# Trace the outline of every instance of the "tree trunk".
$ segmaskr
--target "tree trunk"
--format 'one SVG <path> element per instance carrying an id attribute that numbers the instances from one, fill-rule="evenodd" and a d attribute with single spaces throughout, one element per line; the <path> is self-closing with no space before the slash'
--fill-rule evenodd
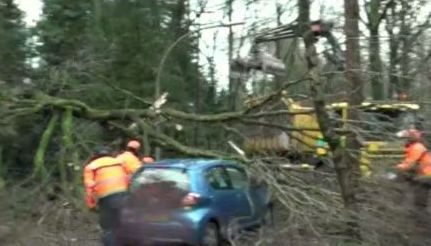
<path id="1" fill-rule="evenodd" d="M 314 44 L 315 40 L 313 34 L 310 29 L 310 22 L 309 18 L 310 10 L 310 0 L 298 0 L 299 12 L 299 33 L 303 38 L 306 49 L 306 57 L 308 72 L 311 82 L 310 94 L 313 99 L 313 102 L 319 126 L 332 151 L 335 151 L 339 146 L 339 136 L 335 132 L 328 114 L 326 110 L 326 104 L 324 98 L 324 92 L 320 75 L 317 69 L 318 63 L 318 55 Z"/>
<path id="2" fill-rule="evenodd" d="M 390 39 L 389 44 L 390 49 L 389 54 L 389 89 L 388 94 L 391 98 L 394 94 L 398 94 L 400 92 L 399 87 L 399 80 L 397 74 L 398 70 L 397 67 L 398 49 L 398 41 L 394 40 L 395 39 L 393 35 L 389 35 Z"/>
<path id="3" fill-rule="evenodd" d="M 380 54 L 380 46 L 379 35 L 378 30 L 370 29 L 370 33 L 369 54 L 370 63 L 371 79 L 372 96 L 373 100 L 380 100 L 384 99 L 384 90 L 383 83 L 382 68 L 382 64 Z"/>
<path id="4" fill-rule="evenodd" d="M 410 35 L 411 34 L 410 29 L 411 27 L 408 25 L 407 20 L 408 16 L 404 9 L 408 7 L 408 3 L 402 0 L 402 4 L 403 12 L 400 34 L 401 44 L 400 71 L 401 69 L 401 84 L 400 88 L 401 92 L 408 93 L 408 92 L 410 88 L 410 80 L 409 76 L 410 68 L 410 58 L 409 54 L 411 50 Z"/>
<path id="5" fill-rule="evenodd" d="M 363 101 L 363 82 L 361 78 L 360 68 L 359 29 L 358 25 L 359 15 L 359 8 L 357 0 L 345 0 L 345 25 L 344 29 L 346 37 L 346 79 L 349 84 L 351 95 L 349 95 L 349 119 L 353 122 L 358 122 L 360 119 L 358 107 Z M 354 133 L 346 136 L 346 143 L 343 160 L 342 164 L 336 166 L 338 177 L 343 195 L 344 202 L 346 207 L 351 214 L 352 224 L 351 223 L 352 236 L 359 237 L 359 233 L 356 218 L 357 212 L 359 211 L 358 202 L 359 179 L 360 175 L 359 163 L 359 159 L 358 153 L 346 150 L 359 150 L 361 146 Z"/>
<path id="6" fill-rule="evenodd" d="M 76 175 L 73 171 L 72 176 L 68 171 L 68 166 L 70 170 L 74 171 L 74 167 L 78 164 L 79 159 L 77 153 L 74 149 L 75 145 L 74 146 L 73 129 L 73 111 L 70 107 L 63 112 L 62 119 L 61 128 L 62 132 L 61 153 L 61 157 L 59 161 L 59 167 L 60 179 L 63 191 L 66 195 L 70 195 L 69 183 L 71 176 L 74 178 L 77 176 L 81 179 L 81 175 Z M 79 184 L 75 182 L 72 187 L 76 187 L 74 186 Z M 73 166 L 67 165 L 72 162 Z"/>
<path id="7" fill-rule="evenodd" d="M 358 202 L 357 196 L 359 175 L 359 163 L 357 158 L 352 158 L 347 151 L 347 149 L 359 149 L 356 139 L 352 136 L 348 136 L 345 148 L 340 145 L 340 137 L 335 133 L 334 128 L 326 110 L 323 88 L 321 84 L 321 78 L 317 70 L 318 61 L 318 57 L 314 43 L 314 38 L 310 29 L 309 12 L 310 14 L 310 4 L 309 0 L 298 0 L 299 12 L 299 29 L 305 42 L 307 63 L 311 82 L 311 96 L 313 100 L 316 114 L 320 129 L 334 154 L 334 164 L 344 204 L 349 220 L 347 231 L 348 236 L 356 239 L 360 237 L 359 226 L 357 222 Z M 346 57 L 347 61 L 346 68 L 347 68 L 346 77 L 350 83 L 349 90 L 355 92 L 350 97 L 349 103 L 356 105 L 362 103 L 362 81 L 359 75 L 360 64 L 359 57 L 358 26 L 358 3 L 354 0 L 345 0 L 345 6 L 346 10 L 345 15 L 347 21 L 345 28 L 347 39 L 347 50 Z M 357 112 L 350 110 L 350 119 L 359 119 Z"/>
<path id="8" fill-rule="evenodd" d="M 387 24 L 386 29 L 389 35 L 389 77 L 389 87 L 388 96 L 391 97 L 395 94 L 397 94 L 400 92 L 399 87 L 399 79 L 397 75 L 398 72 L 397 65 L 399 42 L 398 38 L 395 35 L 393 29 L 395 26 L 396 19 L 396 15 L 395 4 L 393 4 L 388 11 L 388 15 L 386 19 Z"/>
<path id="9" fill-rule="evenodd" d="M 237 89 L 235 85 L 235 80 L 233 77 L 231 71 L 229 74 L 229 104 L 228 106 L 230 110 L 235 110 L 236 104 L 236 91 Z M 231 26 L 229 27 L 228 42 L 228 59 L 229 65 L 231 65 L 233 57 L 233 42 L 234 44 L 233 35 L 233 27 Z M 227 0 L 226 5 L 227 3 L 228 20 L 230 24 L 232 22 L 233 8 L 233 4 L 234 0 Z"/>
<path id="10" fill-rule="evenodd" d="M 383 77 L 382 74 L 382 63 L 381 59 L 380 50 L 379 29 L 381 20 L 379 11 L 381 6 L 380 4 L 380 0 L 372 0 L 370 3 L 369 17 L 369 21 L 368 26 L 370 36 L 369 43 L 369 65 L 371 74 L 370 74 L 372 97 L 375 100 L 380 100 L 384 99 Z"/>
<path id="11" fill-rule="evenodd" d="M 281 4 L 277 2 L 276 5 L 276 10 L 277 26 L 281 26 L 282 24 L 281 19 L 283 12 L 282 6 Z M 276 46 L 275 49 L 275 57 L 281 60 L 282 60 L 282 56 L 281 51 L 282 53 L 282 46 L 281 48 L 282 42 L 281 40 L 278 40 L 274 42 Z M 285 76 L 276 75 L 274 79 L 274 89 L 277 90 L 281 88 L 283 83 L 284 78 L 283 77 Z"/>

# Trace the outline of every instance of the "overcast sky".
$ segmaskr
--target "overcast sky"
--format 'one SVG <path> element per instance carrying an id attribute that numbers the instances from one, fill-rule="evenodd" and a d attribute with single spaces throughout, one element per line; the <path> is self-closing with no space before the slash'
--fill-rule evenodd
<path id="1" fill-rule="evenodd" d="M 19 7 L 25 12 L 25 22 L 29 25 L 33 26 L 38 19 L 41 14 L 42 10 L 42 2 L 39 0 L 16 0 L 16 3 L 17 1 Z"/>

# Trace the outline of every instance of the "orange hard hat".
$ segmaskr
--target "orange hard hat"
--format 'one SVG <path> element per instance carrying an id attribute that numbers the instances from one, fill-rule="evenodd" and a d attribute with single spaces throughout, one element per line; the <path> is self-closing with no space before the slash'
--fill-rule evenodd
<path id="1" fill-rule="evenodd" d="M 422 132 L 419 131 L 415 129 L 409 129 L 407 130 L 403 130 L 397 133 L 396 135 L 399 137 L 403 138 L 407 138 L 415 140 L 420 140 L 422 137 Z"/>
<path id="2" fill-rule="evenodd" d="M 141 146 L 140 142 L 136 140 L 132 140 L 128 142 L 127 145 L 128 148 L 139 149 Z"/>

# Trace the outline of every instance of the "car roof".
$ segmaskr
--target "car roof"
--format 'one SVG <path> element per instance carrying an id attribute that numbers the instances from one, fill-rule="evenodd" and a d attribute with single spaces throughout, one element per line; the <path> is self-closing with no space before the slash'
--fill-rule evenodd
<path id="1" fill-rule="evenodd" d="M 144 164 L 144 168 L 159 167 L 184 168 L 182 169 L 204 169 L 217 165 L 235 165 L 236 163 L 232 161 L 220 159 L 209 159 L 197 158 L 195 159 L 166 159 L 151 163 L 152 164 Z"/>

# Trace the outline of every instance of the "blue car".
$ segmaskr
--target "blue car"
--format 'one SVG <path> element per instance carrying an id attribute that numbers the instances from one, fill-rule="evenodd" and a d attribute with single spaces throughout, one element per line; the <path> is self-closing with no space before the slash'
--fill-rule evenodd
<path id="1" fill-rule="evenodd" d="M 231 161 L 203 159 L 178 159 L 160 161 L 151 164 L 147 164 L 136 172 L 131 181 L 129 197 L 120 216 L 120 229 L 118 233 L 121 245 L 165 245 L 169 243 L 204 246 L 217 246 L 238 233 L 272 221 L 272 207 L 271 198 L 268 186 L 263 182 L 259 182 L 248 174 L 243 167 Z"/>

